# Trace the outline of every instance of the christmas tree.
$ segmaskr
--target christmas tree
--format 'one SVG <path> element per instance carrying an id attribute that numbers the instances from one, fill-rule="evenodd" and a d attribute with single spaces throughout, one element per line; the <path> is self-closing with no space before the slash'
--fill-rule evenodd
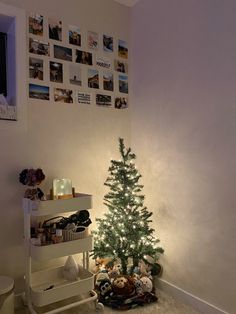
<path id="1" fill-rule="evenodd" d="M 132 270 L 142 261 L 148 263 L 147 257 L 151 256 L 154 260 L 158 258 L 160 254 L 164 252 L 162 248 L 158 246 L 159 240 L 154 237 L 154 229 L 148 225 L 153 221 L 149 219 L 152 215 L 143 204 L 145 196 L 141 194 L 143 186 L 139 182 L 141 177 L 134 163 L 136 155 L 131 152 L 131 148 L 125 149 L 124 141 L 121 137 L 119 140 L 119 149 L 121 156 L 121 160 L 111 160 L 111 164 L 108 170 L 109 175 L 104 184 L 111 189 L 104 197 L 104 203 L 108 209 L 108 213 L 105 213 L 105 218 L 97 218 L 98 229 L 93 231 L 94 237 L 94 249 L 92 253 L 94 258 L 99 258 L 110 257 L 113 261 L 118 260 L 120 261 L 123 274 L 127 274 L 127 265 L 131 258 L 132 261 Z"/>

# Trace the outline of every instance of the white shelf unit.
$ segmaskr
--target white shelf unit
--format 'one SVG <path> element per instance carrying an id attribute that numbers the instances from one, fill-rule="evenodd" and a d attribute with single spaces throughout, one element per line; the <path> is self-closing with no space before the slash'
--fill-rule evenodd
<path id="1" fill-rule="evenodd" d="M 98 309 L 103 309 L 103 305 L 97 302 L 97 295 L 94 290 L 94 276 L 89 270 L 89 253 L 93 248 L 93 239 L 92 234 L 86 237 L 81 239 L 53 244 L 40 246 L 36 246 L 31 243 L 31 216 L 38 217 L 58 215 L 58 214 L 92 208 L 92 196 L 87 194 L 76 194 L 74 198 L 57 200 L 33 201 L 23 198 L 24 220 L 24 233 L 26 256 L 25 283 L 26 284 L 25 301 L 31 313 L 37 314 L 36 306 L 40 308 L 53 303 L 71 298 L 88 292 L 90 297 L 55 308 L 44 313 L 50 314 L 59 313 L 66 309 L 71 308 L 86 302 L 95 301 L 95 304 Z M 78 253 L 83 253 L 83 265 L 79 266 L 79 279 L 75 281 L 68 281 L 63 276 L 63 266 L 50 268 L 38 271 L 32 271 L 32 259 L 41 262 Z M 53 288 L 49 289 L 48 288 L 53 285 Z"/>

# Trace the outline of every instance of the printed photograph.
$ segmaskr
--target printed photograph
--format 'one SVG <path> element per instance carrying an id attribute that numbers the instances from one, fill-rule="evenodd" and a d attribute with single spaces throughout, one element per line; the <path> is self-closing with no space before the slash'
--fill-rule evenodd
<path id="1" fill-rule="evenodd" d="M 43 60 L 35 58 L 29 58 L 29 77 L 33 79 L 43 80 Z"/>
<path id="2" fill-rule="evenodd" d="M 90 105 L 91 103 L 91 93 L 86 93 L 88 92 L 82 93 L 84 92 L 78 92 L 78 103 L 81 104 L 85 104 Z"/>
<path id="3" fill-rule="evenodd" d="M 50 81 L 60 83 L 64 82 L 63 81 L 63 65 L 60 63 L 50 61 Z"/>
<path id="4" fill-rule="evenodd" d="M 73 65 L 71 64 L 69 68 L 69 79 L 71 84 L 74 84 L 80 86 L 82 85 L 81 72 L 81 68 L 79 66 Z"/>
<path id="5" fill-rule="evenodd" d="M 96 94 L 96 105 L 102 106 L 106 106 L 108 107 L 112 106 L 111 100 L 111 96 L 110 95 Z"/>
<path id="6" fill-rule="evenodd" d="M 123 75 L 119 75 L 119 91 L 123 93 L 128 93 L 128 77 Z"/>
<path id="7" fill-rule="evenodd" d="M 43 36 L 43 16 L 39 14 L 35 14 L 31 13 L 29 17 L 29 33 L 31 33 L 35 35 Z"/>
<path id="8" fill-rule="evenodd" d="M 72 61 L 72 49 L 70 48 L 65 47 L 56 45 L 54 45 L 54 58 L 61 59 L 67 61 Z"/>
<path id="9" fill-rule="evenodd" d="M 48 86 L 44 86 L 33 84 L 29 84 L 29 98 L 32 98 L 42 100 L 49 100 L 49 88 Z"/>
<path id="10" fill-rule="evenodd" d="M 54 101 L 56 102 L 73 103 L 72 90 L 67 89 L 55 88 L 54 89 Z"/>
<path id="11" fill-rule="evenodd" d="M 41 55 L 49 56 L 50 52 L 49 51 L 49 43 L 45 43 L 40 41 L 29 38 L 29 52 L 32 53 L 36 54 Z"/>
<path id="12" fill-rule="evenodd" d="M 88 69 L 88 87 L 93 88 L 94 88 L 98 89 L 99 87 L 99 75 L 98 70 L 94 69 Z"/>
<path id="13" fill-rule="evenodd" d="M 81 46 L 81 33 L 79 27 L 70 25 L 69 28 L 69 43 L 74 45 Z"/>
<path id="14" fill-rule="evenodd" d="M 111 61 L 109 59 L 101 57 L 96 56 L 96 65 L 103 68 L 110 69 L 111 69 Z"/>
<path id="15" fill-rule="evenodd" d="M 90 53 L 85 51 L 77 50 L 76 48 L 76 63 L 79 63 L 88 65 L 92 65 L 92 53 Z"/>
<path id="16" fill-rule="evenodd" d="M 104 72 L 103 75 L 103 88 L 104 90 L 113 91 L 114 85 L 113 77 L 113 73 L 109 72 Z"/>
<path id="17" fill-rule="evenodd" d="M 55 40 L 62 41 L 62 21 L 58 20 L 56 20 L 49 18 L 48 22 L 49 32 L 49 38 Z"/>
<path id="18" fill-rule="evenodd" d="M 88 48 L 91 49 L 97 50 L 98 48 L 98 33 L 90 31 L 88 31 Z"/>
<path id="19" fill-rule="evenodd" d="M 128 102 L 127 98 L 123 97 L 116 97 L 115 100 L 115 108 L 118 109 L 124 109 L 128 107 Z"/>
<path id="20" fill-rule="evenodd" d="M 103 35 L 103 47 L 104 51 L 109 52 L 113 52 L 113 37 L 105 35 Z"/>
<path id="21" fill-rule="evenodd" d="M 115 71 L 117 71 L 123 73 L 128 74 L 128 64 L 125 62 L 115 59 L 114 62 L 114 67 Z"/>
<path id="22" fill-rule="evenodd" d="M 128 47 L 127 42 L 123 40 L 119 40 L 118 43 L 118 56 L 126 59 L 128 58 Z"/>

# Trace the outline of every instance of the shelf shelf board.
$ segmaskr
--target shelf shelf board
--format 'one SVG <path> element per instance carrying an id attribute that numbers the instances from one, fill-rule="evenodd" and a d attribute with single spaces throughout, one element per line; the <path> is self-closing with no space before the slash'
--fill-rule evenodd
<path id="1" fill-rule="evenodd" d="M 74 296 L 84 293 L 88 292 L 94 289 L 94 276 L 90 271 L 83 269 L 80 265 L 79 270 L 79 279 L 75 281 L 69 281 L 63 278 L 63 266 L 59 266 L 61 267 L 52 268 L 32 273 L 31 282 L 31 291 L 32 303 L 36 306 L 40 307 Z M 51 285 L 52 289 L 48 289 Z"/>
<path id="2" fill-rule="evenodd" d="M 62 199 L 54 200 L 48 199 L 44 201 L 37 200 L 35 201 L 25 198 L 23 200 L 23 207 L 30 215 L 35 216 L 43 216 L 56 214 L 64 212 L 69 212 L 92 208 L 92 196 L 88 194 L 78 193 L 76 193 L 75 197 L 67 199 Z"/>
<path id="3" fill-rule="evenodd" d="M 88 237 L 76 240 L 63 242 L 61 243 L 54 244 L 41 246 L 37 246 L 30 244 L 30 254 L 32 258 L 38 261 L 43 261 L 55 258 L 71 255 L 80 253 L 88 251 L 91 251 L 93 248 L 93 237 L 94 236 L 90 235 Z"/>

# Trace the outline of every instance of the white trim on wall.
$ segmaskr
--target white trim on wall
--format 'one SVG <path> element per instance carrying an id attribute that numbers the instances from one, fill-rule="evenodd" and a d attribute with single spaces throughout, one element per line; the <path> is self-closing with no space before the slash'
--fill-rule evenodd
<path id="1" fill-rule="evenodd" d="M 160 278 L 156 280 L 156 287 L 171 295 L 175 298 L 189 305 L 196 310 L 204 314 L 231 314 L 211 304 L 204 300 L 199 298 L 184 290 L 174 285 L 163 279 Z"/>
<path id="2" fill-rule="evenodd" d="M 14 92 L 12 92 L 15 105 L 16 105 L 17 115 L 17 121 L 0 120 L 0 130 L 2 131 L 6 130 L 8 133 L 21 131 L 27 129 L 27 111 L 26 100 L 27 102 L 26 91 L 27 86 L 26 81 L 26 38 L 25 27 L 26 23 L 25 12 L 23 9 L 17 8 L 0 2 L 0 16 L 12 19 L 12 23 L 9 27 L 7 31 L 10 37 L 10 41 L 12 42 L 12 46 L 14 50 L 12 53 L 12 57 L 14 61 L 10 66 L 10 71 L 14 71 L 15 81 L 13 84 Z M 10 90 L 11 90 L 12 86 L 9 86 Z M 9 80 L 7 84 L 10 84 Z"/>

